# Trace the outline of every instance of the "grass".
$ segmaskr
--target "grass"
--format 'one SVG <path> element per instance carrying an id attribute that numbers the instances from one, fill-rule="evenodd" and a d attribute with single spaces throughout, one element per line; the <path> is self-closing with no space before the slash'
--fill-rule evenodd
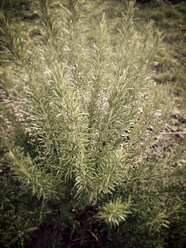
<path id="1" fill-rule="evenodd" d="M 155 66 L 155 77 L 158 83 L 169 83 L 170 86 L 175 85 L 175 96 L 179 99 L 177 103 L 182 108 L 186 108 L 186 71 L 185 67 L 186 61 L 186 4 L 184 1 L 173 5 L 168 2 L 158 1 L 151 1 L 150 3 L 138 4 L 137 6 L 138 10 L 135 12 L 140 24 L 146 22 L 151 19 L 153 20 L 158 29 L 164 33 L 164 49 L 158 58 L 157 63 Z"/>

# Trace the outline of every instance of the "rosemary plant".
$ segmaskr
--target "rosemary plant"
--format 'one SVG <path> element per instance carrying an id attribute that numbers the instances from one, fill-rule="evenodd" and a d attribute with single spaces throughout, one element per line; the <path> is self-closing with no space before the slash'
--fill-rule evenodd
<path id="1" fill-rule="evenodd" d="M 5 14 L 1 13 L 1 65 L 3 73 L 1 75 L 2 88 L 1 121 L 1 146 L 0 181 L 1 201 L 0 214 L 2 231 L 0 235 L 2 247 L 88 247 L 89 243 L 93 247 L 163 247 L 166 241 L 165 237 L 171 221 L 182 215 L 183 203 L 177 192 L 171 192 L 175 186 L 181 192 L 183 180 L 176 180 L 175 174 L 183 169 L 171 167 L 166 160 L 160 161 L 148 161 L 148 155 L 150 146 L 161 129 L 168 112 L 169 104 L 165 105 L 168 98 L 162 88 L 156 85 L 151 74 L 151 67 L 157 52 L 161 47 L 161 34 L 154 30 L 152 23 L 148 23 L 144 33 L 137 32 L 134 21 L 134 3 L 130 1 L 128 5 L 123 7 L 123 14 L 109 16 L 110 1 L 58 1 L 40 0 L 33 2 L 33 7 L 37 13 L 37 17 L 32 25 L 25 23 L 23 28 L 8 21 Z"/>

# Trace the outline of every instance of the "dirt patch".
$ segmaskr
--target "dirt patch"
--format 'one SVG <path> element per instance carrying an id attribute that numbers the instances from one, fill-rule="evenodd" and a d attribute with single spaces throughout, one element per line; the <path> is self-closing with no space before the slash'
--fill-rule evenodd
<path id="1" fill-rule="evenodd" d="M 165 128 L 164 129 L 155 140 L 154 144 L 152 144 L 151 149 L 148 155 L 148 158 L 151 159 L 158 158 L 162 158 L 166 156 L 170 151 L 182 144 L 184 140 L 186 137 L 186 110 L 174 110 L 170 117 L 170 119 L 169 123 L 167 123 Z"/>

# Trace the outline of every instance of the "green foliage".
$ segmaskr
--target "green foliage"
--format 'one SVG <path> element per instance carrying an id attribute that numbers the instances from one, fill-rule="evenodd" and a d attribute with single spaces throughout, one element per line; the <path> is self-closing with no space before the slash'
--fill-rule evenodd
<path id="1" fill-rule="evenodd" d="M 117 198 L 114 202 L 110 202 L 105 205 L 99 212 L 98 217 L 99 219 L 104 221 L 109 225 L 110 225 L 118 226 L 121 221 L 125 221 L 127 217 L 127 215 L 131 212 L 129 211 L 131 203 L 130 200 L 130 198 L 126 204 L 122 203 L 122 199 L 121 198 Z"/>
<path id="2" fill-rule="evenodd" d="M 151 68 L 154 58 L 161 46 L 161 34 L 154 29 L 152 22 L 148 23 L 145 33 L 137 32 L 134 23 L 134 2 L 124 5 L 123 14 L 118 13 L 117 17 L 109 18 L 109 3 L 105 1 L 64 1 L 63 5 L 57 1 L 42 0 L 34 2 L 38 17 L 33 25 L 25 24 L 21 29 L 11 24 L 1 12 L 0 18 L 2 75 L 1 79 L 2 83 L 1 130 L 0 188 L 2 197 L 0 212 L 1 234 L 2 247 L 86 247 L 90 244 L 94 247 L 161 247 L 165 244 L 169 226 L 179 222 L 184 211 L 183 199 L 184 181 L 182 174 L 185 170 L 183 166 L 173 167 L 174 158 L 152 161 L 147 160 L 154 139 L 162 128 L 169 109 L 168 97 L 160 86 L 156 85 L 152 78 Z M 95 8 L 99 3 L 100 9 Z"/>

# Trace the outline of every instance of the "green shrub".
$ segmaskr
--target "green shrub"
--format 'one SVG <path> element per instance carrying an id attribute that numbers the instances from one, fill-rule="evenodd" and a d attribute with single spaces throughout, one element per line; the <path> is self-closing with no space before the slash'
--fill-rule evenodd
<path id="1" fill-rule="evenodd" d="M 113 18 L 111 23 L 107 16 L 108 4 L 103 1 L 66 1 L 63 5 L 56 1 L 41 0 L 35 3 L 39 17 L 32 26 L 28 25 L 23 30 L 7 21 L 1 13 L 1 59 L 3 72 L 1 76 L 3 89 L 1 109 L 1 143 L 0 181 L 1 201 L 0 214 L 1 232 L 0 237 L 2 247 L 161 247 L 165 245 L 169 225 L 178 222 L 183 213 L 183 166 L 172 167 L 172 158 L 152 161 L 148 159 L 154 139 L 163 126 L 164 120 L 167 115 L 169 106 L 167 96 L 160 86 L 155 85 L 151 75 L 151 65 L 161 43 L 161 34 L 155 31 L 151 23 L 148 24 L 144 34 L 137 32 L 133 25 L 134 2 L 130 2 L 122 17 Z"/>

